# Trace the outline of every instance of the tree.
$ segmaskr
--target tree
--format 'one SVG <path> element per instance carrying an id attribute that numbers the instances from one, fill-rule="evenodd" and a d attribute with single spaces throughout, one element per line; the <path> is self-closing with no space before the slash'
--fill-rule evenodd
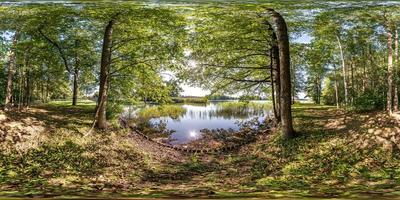
<path id="1" fill-rule="evenodd" d="M 277 40 L 279 51 L 280 78 L 280 94 L 281 96 L 280 101 L 281 121 L 282 133 L 285 138 L 293 138 L 295 135 L 293 128 L 291 107 L 292 103 L 291 102 L 292 98 L 291 97 L 291 90 L 290 61 L 289 40 L 288 33 L 286 23 L 283 17 L 279 13 L 272 9 L 267 9 L 271 14 L 272 19 L 276 28 L 275 33 L 276 31 Z"/>
<path id="2" fill-rule="evenodd" d="M 387 71 L 388 75 L 387 76 L 388 87 L 387 94 L 387 104 L 386 108 L 389 114 L 391 115 L 393 112 L 393 54 L 392 43 L 393 45 L 392 39 L 391 26 L 389 25 L 389 21 L 387 18 L 386 14 L 385 12 L 383 17 L 384 19 L 384 23 L 386 31 L 387 39 L 387 48 L 388 52 L 387 53 L 388 59 L 387 63 L 388 61 L 387 67 L 388 65 Z"/>
<path id="3" fill-rule="evenodd" d="M 100 85 L 98 101 L 98 105 L 96 110 L 97 124 L 97 128 L 102 129 L 106 129 L 107 127 L 106 111 L 107 101 L 108 85 L 111 62 L 111 53 L 112 39 L 113 27 L 116 22 L 116 16 L 111 18 L 106 27 L 104 33 L 102 51 L 101 57 L 100 76 Z"/>
<path id="4" fill-rule="evenodd" d="M 8 67 L 7 72 L 8 70 L 7 82 L 6 89 L 5 106 L 5 110 L 7 110 L 11 107 L 13 90 L 13 81 L 16 68 L 16 52 L 17 44 L 19 37 L 20 34 L 18 30 L 14 33 L 12 45 L 12 49 L 10 52 L 8 60 Z"/>
<path id="5" fill-rule="evenodd" d="M 131 81 L 138 81 L 137 72 L 142 70 L 155 72 L 159 76 L 161 69 L 165 69 L 172 68 L 176 59 L 183 55 L 180 40 L 184 32 L 184 28 L 181 17 L 173 10 L 169 9 L 151 8 L 147 8 L 130 4 L 121 5 L 116 9 L 113 7 L 102 7 L 88 8 L 92 18 L 98 22 L 102 22 L 106 24 L 103 34 L 103 42 L 100 72 L 100 79 L 98 103 L 96 110 L 96 127 L 100 129 L 107 129 L 107 105 L 110 99 L 116 100 L 123 96 L 132 98 L 132 94 L 145 94 L 135 92 L 135 85 L 140 85 L 139 81 L 135 83 Z M 162 86 L 158 85 L 158 93 L 162 94 L 169 89 L 164 85 Z M 110 91 L 114 92 L 117 97 L 110 98 Z M 112 84 L 119 81 L 123 81 L 126 83 L 116 84 Z M 125 88 L 119 87 L 119 85 L 128 86 Z M 146 87 L 148 90 L 151 85 Z M 163 94 L 161 98 L 166 97 Z M 131 92 L 127 91 L 131 88 Z M 119 79 L 112 79 L 116 77 Z"/>

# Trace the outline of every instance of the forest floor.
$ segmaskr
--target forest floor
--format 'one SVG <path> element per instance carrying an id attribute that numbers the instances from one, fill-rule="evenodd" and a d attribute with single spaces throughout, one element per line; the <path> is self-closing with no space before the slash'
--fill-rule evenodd
<path id="1" fill-rule="evenodd" d="M 87 135 L 92 123 L 94 104 L 90 102 L 81 102 L 75 108 L 64 102 L 53 103 L 38 105 L 20 112 L 13 111 L 0 113 L 0 196 L 11 197 L 69 197 L 74 196 L 97 197 L 143 197 L 147 198 L 164 197 L 206 197 L 210 198 L 253 197 L 366 197 L 374 196 L 385 197 L 400 197 L 400 121 L 380 111 L 365 113 L 357 113 L 332 107 L 309 104 L 294 105 L 294 124 L 299 136 L 291 141 L 283 140 L 277 132 L 259 136 L 258 140 L 235 151 L 216 155 L 187 155 L 150 144 L 125 130 L 120 129 L 115 122 L 107 132 L 95 131 Z"/>

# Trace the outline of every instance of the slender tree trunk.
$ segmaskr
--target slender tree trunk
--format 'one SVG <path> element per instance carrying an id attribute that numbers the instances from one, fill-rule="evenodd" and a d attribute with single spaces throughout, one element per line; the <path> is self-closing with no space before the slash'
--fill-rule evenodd
<path id="1" fill-rule="evenodd" d="M 77 105 L 78 94 L 79 90 L 78 82 L 79 76 L 79 71 L 78 66 L 75 66 L 74 70 L 73 79 L 73 99 L 72 104 L 73 106 Z M 78 62 L 80 61 L 75 61 Z"/>
<path id="2" fill-rule="evenodd" d="M 5 110 L 7 110 L 13 105 L 11 105 L 13 90 L 13 78 L 15 73 L 16 63 L 16 50 L 17 44 L 19 37 L 19 31 L 16 31 L 13 38 L 12 48 L 13 48 L 10 53 L 8 63 L 8 69 L 7 84 L 6 88 L 5 105 Z"/>
<path id="3" fill-rule="evenodd" d="M 394 80 L 395 80 L 394 85 L 394 111 L 397 112 L 399 107 L 398 87 L 399 81 L 398 73 L 399 65 L 398 48 L 398 32 L 396 28 L 395 33 L 395 58 L 394 77 L 395 75 Z"/>
<path id="4" fill-rule="evenodd" d="M 23 96 L 22 98 L 23 92 L 23 73 L 21 67 L 19 70 L 19 88 L 18 103 L 18 110 L 21 110 L 22 106 L 22 102 Z"/>
<path id="5" fill-rule="evenodd" d="M 278 47 L 276 33 L 273 31 L 272 37 L 273 41 L 271 56 L 272 58 L 272 68 L 273 72 L 270 77 L 274 77 L 275 85 L 275 92 L 276 108 L 277 112 L 275 117 L 276 117 L 277 122 L 280 123 L 281 121 L 281 102 L 280 97 L 281 99 L 281 94 L 280 87 L 281 89 L 280 80 L 280 68 L 279 53 L 279 49 Z"/>
<path id="6" fill-rule="evenodd" d="M 371 69 L 370 69 L 369 73 L 370 77 L 372 74 L 372 77 L 370 81 L 370 87 L 373 88 L 375 87 L 375 73 L 376 75 L 374 63 L 373 61 L 372 50 L 371 43 L 368 47 L 368 56 L 369 64 Z"/>
<path id="7" fill-rule="evenodd" d="M 388 83 L 387 98 L 387 110 L 391 115 L 393 112 L 393 89 L 393 64 L 392 45 L 392 33 L 390 33 L 390 30 L 386 30 L 388 31 L 387 35 L 387 39 L 388 57 L 388 74 L 387 79 Z"/>
<path id="8" fill-rule="evenodd" d="M 355 95 L 356 90 L 354 80 L 354 61 L 355 60 L 351 59 L 350 67 L 352 68 L 350 69 L 351 75 L 351 96 L 350 94 L 351 98 L 350 97 L 351 101 L 351 105 L 353 105 L 354 101 L 354 97 L 356 94 Z"/>
<path id="9" fill-rule="evenodd" d="M 73 99 L 72 104 L 73 106 L 77 105 L 77 102 L 79 90 L 79 75 L 80 59 L 78 53 L 79 52 L 75 52 L 75 65 L 73 73 Z M 75 48 L 78 49 L 79 45 L 79 40 L 75 40 Z"/>
<path id="10" fill-rule="evenodd" d="M 46 100 L 50 100 L 49 93 L 49 83 L 50 79 L 48 76 L 46 83 Z"/>
<path id="11" fill-rule="evenodd" d="M 98 101 L 98 105 L 96 113 L 97 117 L 97 125 L 96 123 L 97 128 L 102 129 L 106 129 L 107 127 L 106 111 L 107 105 L 108 85 L 110 68 L 112 39 L 112 37 L 113 27 L 116 21 L 117 20 L 113 19 L 108 22 L 108 23 L 105 29 L 103 40 L 102 54 L 101 59 L 100 81 L 100 85 Z"/>
<path id="12" fill-rule="evenodd" d="M 272 18 L 276 26 L 276 32 L 278 44 L 279 51 L 280 75 L 280 85 L 281 83 L 280 91 L 281 99 L 280 103 L 282 131 L 283 136 L 286 138 L 293 138 L 295 135 L 293 128 L 291 108 L 291 87 L 290 64 L 290 59 L 289 40 L 286 23 L 283 17 L 278 13 L 272 9 L 268 9 L 272 16 Z"/>
<path id="13" fill-rule="evenodd" d="M 273 73 L 274 75 L 273 60 L 273 53 L 272 55 L 273 50 L 271 48 L 270 53 L 270 67 L 271 83 L 271 93 L 273 108 L 274 116 L 276 120 L 278 115 L 277 110 L 275 96 L 275 84 L 274 77 Z"/>
<path id="14" fill-rule="evenodd" d="M 337 65 L 333 64 L 334 74 L 335 84 L 334 82 L 335 94 L 336 107 L 339 108 L 339 98 L 338 83 L 336 71 L 336 66 Z"/>
<path id="15" fill-rule="evenodd" d="M 44 94 L 44 83 L 43 85 L 44 80 L 41 80 L 40 83 L 40 89 L 41 99 L 42 103 L 45 103 Z M 43 78 L 43 73 L 42 76 Z"/>
<path id="16" fill-rule="evenodd" d="M 30 72 L 28 68 L 26 70 L 26 80 L 25 95 L 25 106 L 28 107 L 29 107 L 30 103 L 30 93 L 31 95 L 30 89 L 31 91 L 30 82 Z"/>
<path id="17" fill-rule="evenodd" d="M 341 60 L 342 64 L 343 75 L 344 89 L 344 94 L 345 96 L 344 101 L 346 107 L 348 104 L 348 90 L 347 79 L 347 75 L 346 71 L 347 71 L 345 62 L 343 48 L 339 36 L 336 36 L 338 43 L 340 51 Z"/>

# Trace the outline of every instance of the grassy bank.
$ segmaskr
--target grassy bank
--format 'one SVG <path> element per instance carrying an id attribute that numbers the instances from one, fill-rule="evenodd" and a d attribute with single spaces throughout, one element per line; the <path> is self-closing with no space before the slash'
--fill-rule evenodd
<path id="1" fill-rule="evenodd" d="M 191 104 L 189 103 L 196 104 L 206 104 L 208 102 L 207 98 L 203 97 L 173 97 L 172 100 L 174 103 L 187 103 Z"/>
<path id="2" fill-rule="evenodd" d="M 332 107 L 309 104 L 298 104 L 294 106 L 295 128 L 300 136 L 290 141 L 282 140 L 278 132 L 260 136 L 256 142 L 244 147 L 237 151 L 219 155 L 202 156 L 196 155 L 186 155 L 167 151 L 143 142 L 129 135 L 127 131 L 112 127 L 106 131 L 96 131 L 89 135 L 85 135 L 91 125 L 94 105 L 81 103 L 76 108 L 61 102 L 53 102 L 46 105 L 36 106 L 27 111 L 4 113 L 8 120 L 2 120 L 1 132 L 0 175 L 0 195 L 5 196 L 43 197 L 80 195 L 102 197 L 115 197 L 119 196 L 132 197 L 253 197 L 312 196 L 325 197 L 384 196 L 397 195 L 400 188 L 400 162 L 399 150 L 400 136 L 398 123 L 383 113 L 360 114 L 336 109 Z"/>
<path id="3" fill-rule="evenodd" d="M 168 117 L 168 116 L 174 119 L 178 118 L 180 116 L 186 112 L 186 109 L 180 106 L 176 105 L 159 105 L 161 106 L 157 106 L 149 107 L 145 108 L 139 111 L 138 116 L 141 118 L 147 119 L 154 118 L 164 117 Z"/>

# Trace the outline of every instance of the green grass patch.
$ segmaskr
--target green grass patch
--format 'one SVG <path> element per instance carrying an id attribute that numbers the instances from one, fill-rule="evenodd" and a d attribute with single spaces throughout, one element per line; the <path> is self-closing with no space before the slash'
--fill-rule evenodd
<path id="1" fill-rule="evenodd" d="M 225 102 L 217 104 L 217 111 L 219 115 L 226 116 L 235 116 L 243 118 L 266 114 L 264 113 L 272 109 L 271 104 L 267 103 L 246 102 Z"/>
<path id="2" fill-rule="evenodd" d="M 145 108 L 140 111 L 139 110 L 138 116 L 141 118 L 147 119 L 163 117 L 170 117 L 175 119 L 177 118 L 186 112 L 186 109 L 180 106 L 176 105 L 163 105 L 159 106 L 156 106 Z"/>
<path id="3" fill-rule="evenodd" d="M 46 106 L 51 107 L 66 108 L 70 108 L 88 110 L 94 110 L 96 106 L 96 102 L 89 100 L 79 100 L 75 106 L 72 105 L 72 100 L 62 100 L 58 101 L 52 101 L 47 103 Z"/>
<path id="4" fill-rule="evenodd" d="M 207 98 L 205 97 L 197 97 L 199 98 L 193 97 L 173 97 L 172 100 L 175 103 L 187 103 L 200 104 L 204 104 L 208 102 Z"/>

